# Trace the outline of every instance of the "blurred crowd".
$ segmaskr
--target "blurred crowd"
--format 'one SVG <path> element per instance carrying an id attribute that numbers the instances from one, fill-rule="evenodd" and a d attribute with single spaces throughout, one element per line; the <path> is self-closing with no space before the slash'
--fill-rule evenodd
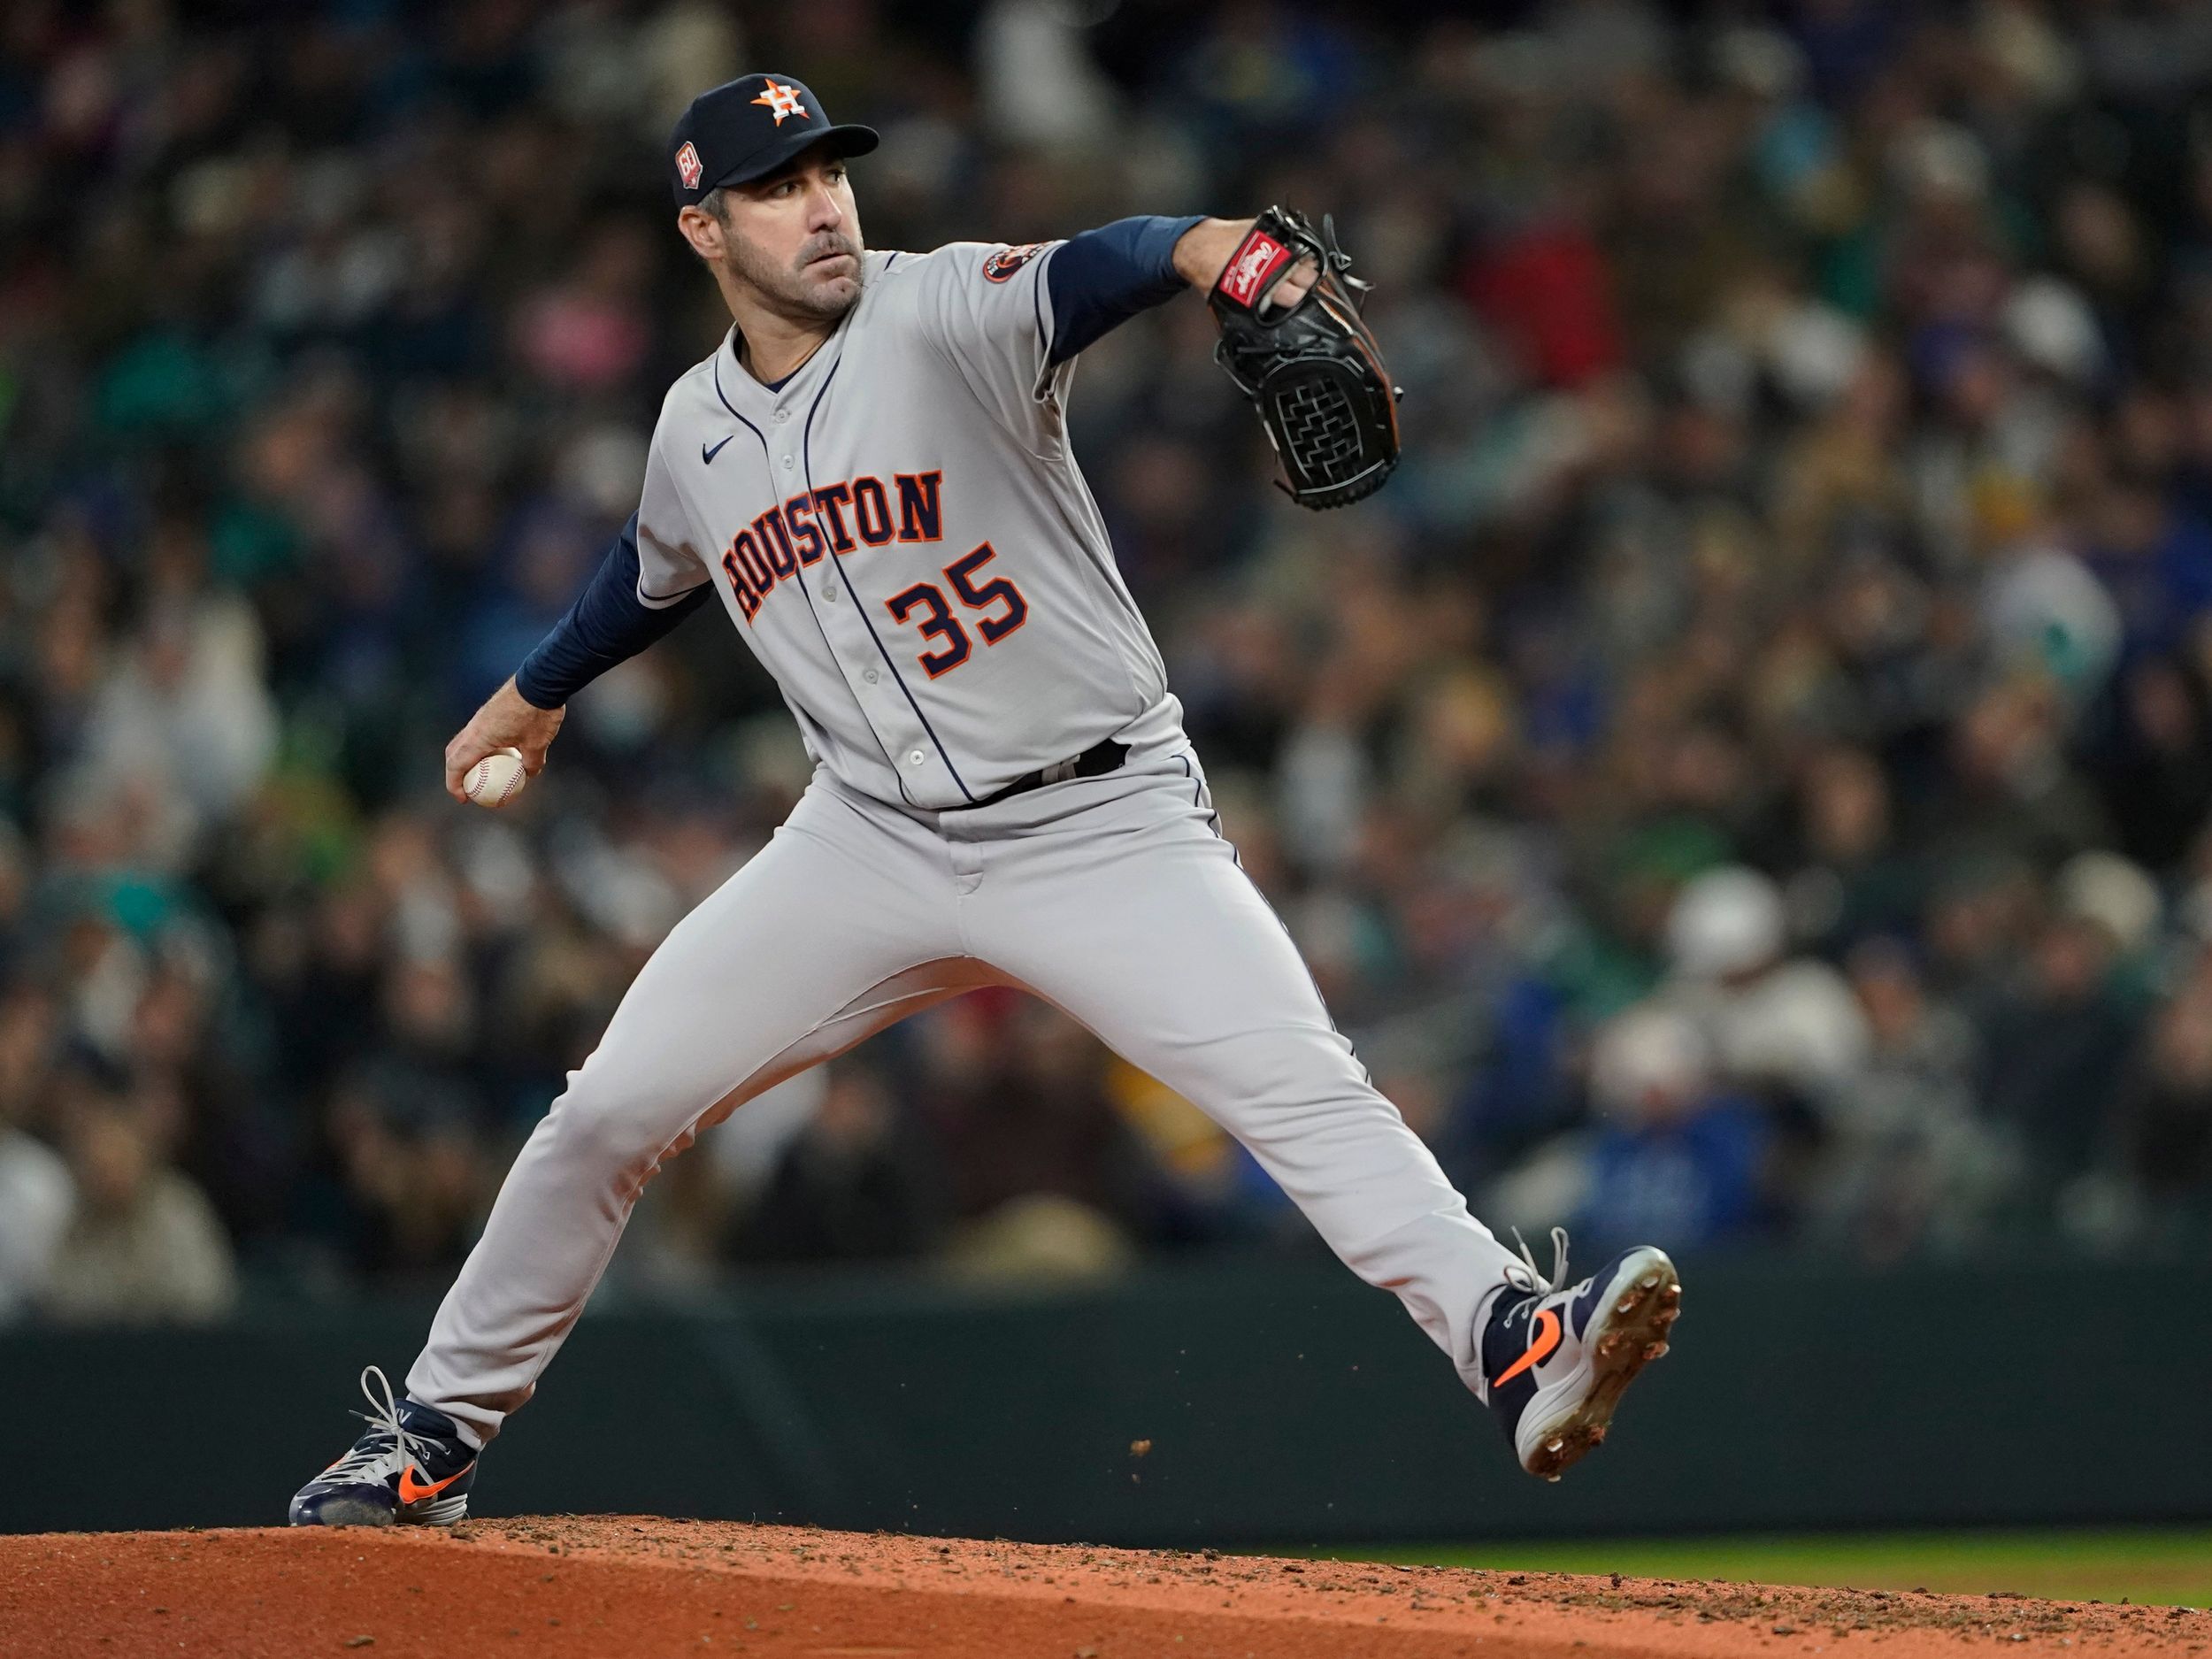
<path id="1" fill-rule="evenodd" d="M 1374 289 L 1370 315 L 1404 386 L 1405 465 L 1373 502 L 1317 517 L 1281 501 L 1256 424 L 1209 359 L 1211 323 L 1187 297 L 1127 325 L 1086 354 L 1071 406 L 1078 450 L 1207 759 L 1226 827 L 1381 1084 L 1491 1221 L 1697 1248 L 1796 1248 L 1884 1260 L 2013 1246 L 2138 1253 L 2212 1236 L 2212 11 L 2186 0 L 1411 4 L 627 0 L 16 1 L 0 38 L 0 1319 L 213 1317 L 257 1286 L 309 1294 L 442 1284 L 465 1252 L 508 1161 L 658 938 L 765 839 L 807 780 L 789 717 L 717 612 L 580 696 L 547 773 L 505 813 L 457 808 L 439 790 L 442 743 L 562 611 L 632 508 L 660 394 L 727 323 L 671 228 L 662 135 L 693 91 L 752 67 L 790 72 L 886 142 L 854 174 L 872 246 L 1053 237 L 1132 211 L 1328 211 Z M 950 1004 L 751 1104 L 657 1181 L 615 1270 L 623 1285 L 710 1284 L 733 1263 L 899 1261 L 971 1275 L 1105 1273 L 1156 1251 L 1317 1248 L 1278 1192 L 1209 1122 L 1039 1003 L 987 992 Z"/>

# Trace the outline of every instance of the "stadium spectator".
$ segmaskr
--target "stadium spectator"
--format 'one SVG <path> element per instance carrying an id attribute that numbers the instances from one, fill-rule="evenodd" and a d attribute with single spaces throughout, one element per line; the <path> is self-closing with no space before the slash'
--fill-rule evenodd
<path id="1" fill-rule="evenodd" d="M 1786 954 L 1786 920 L 1781 891 L 1769 877 L 1745 867 L 1727 867 L 1705 872 L 1685 887 L 1667 918 L 1667 940 L 1671 973 L 1661 994 L 1667 1005 L 1695 1022 L 1705 1034 L 1717 1074 L 1732 1086 L 1821 1112 L 1841 1109 L 1861 1081 L 1870 1047 L 1864 1017 L 1837 968 L 1816 958 Z"/>
<path id="2" fill-rule="evenodd" d="M 941 1152 L 950 1186 L 949 1211 L 956 1223 L 979 1224 L 1025 1200 L 1049 1194 L 1071 1214 L 1079 1210 L 1112 1233 L 1140 1240 L 1151 1229 L 1157 1196 L 1152 1167 L 1139 1136 L 1115 1109 L 1106 1086 L 1105 1054 L 1094 1037 L 1056 1010 L 1002 991 L 978 993 L 925 1018 L 918 1094 L 928 1138 Z"/>
<path id="3" fill-rule="evenodd" d="M 2147 1043 L 2116 1094 L 2111 1121 L 2111 1171 L 2120 1178 L 2121 1192 L 2140 1207 L 2140 1216 L 2130 1219 L 2138 1240 L 2170 1246 L 2202 1239 L 2212 1224 L 2212 988 L 2201 960 L 2181 988 L 2154 1017 Z"/>
<path id="4" fill-rule="evenodd" d="M 814 1118 L 789 1145 L 757 1202 L 745 1217 L 735 1251 L 741 1259 L 773 1262 L 846 1262 L 918 1257 L 932 1249 L 942 1228 L 941 1180 L 926 1142 L 901 1120 L 897 1102 L 881 1078 L 864 1064 L 835 1062 Z"/>
<path id="5" fill-rule="evenodd" d="M 2141 1021 L 2113 979 L 2118 943 L 2108 926 L 2085 915 L 2061 914 L 2047 918 L 2035 933 L 2020 978 L 1991 1014 L 1980 1089 L 1994 1118 L 2016 1129 L 2025 1143 L 2033 1195 L 2054 1194 L 2071 1176 L 2087 1169 L 2101 1136 L 2116 1078 L 2121 1076 Z"/>
<path id="6" fill-rule="evenodd" d="M 1977 1035 L 1970 1021 L 1931 990 L 1911 950 L 1894 938 L 1878 937 L 1859 943 L 1846 958 L 1849 980 L 1866 1020 L 1870 1046 L 1866 1069 L 1831 1118 L 1818 1179 L 1809 1187 L 1810 1233 L 1869 1260 L 1890 1260 L 1932 1249 L 1955 1256 L 1984 1241 L 1999 1222 L 1999 1210 L 2018 1176 L 2019 1151 L 2015 1140 L 1983 1117 L 1974 1092 Z"/>
<path id="7" fill-rule="evenodd" d="M 16 1319 L 47 1292 L 59 1242 L 70 1226 L 76 1202 L 75 1184 L 64 1159 L 35 1138 L 0 1118 L 0 1325 Z"/>
<path id="8" fill-rule="evenodd" d="M 1619 1014 L 1596 1034 L 1589 1082 L 1594 1125 L 1543 1148 L 1493 1196 L 1499 1225 L 1533 1223 L 1539 1211 L 1569 1218 L 1571 1227 L 1601 1251 L 1656 1229 L 1687 1251 L 1758 1237 L 1778 1222 L 1768 1188 L 1772 1130 L 1757 1103 L 1719 1085 L 1706 1036 L 1695 1022 L 1655 1002 Z"/>
<path id="9" fill-rule="evenodd" d="M 56 1249 L 43 1303 L 54 1317 L 76 1322 L 203 1322 L 228 1311 L 236 1292 L 231 1248 L 212 1208 L 188 1179 L 162 1161 L 155 1133 L 144 1120 L 144 1108 L 108 1094 L 98 1083 L 86 1079 L 69 1109 L 68 1158 L 78 1194 L 77 1213 Z"/>

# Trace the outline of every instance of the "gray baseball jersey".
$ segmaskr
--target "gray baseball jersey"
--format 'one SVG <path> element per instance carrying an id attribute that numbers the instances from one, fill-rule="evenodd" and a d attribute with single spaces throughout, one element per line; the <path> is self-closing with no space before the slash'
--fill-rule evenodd
<path id="1" fill-rule="evenodd" d="M 1074 364 L 1048 365 L 1054 317 L 1042 282 L 1058 243 L 1010 249 L 956 242 L 926 255 L 869 252 L 863 296 L 813 357 L 773 390 L 738 365 L 733 334 L 670 389 L 654 435 L 637 528 L 641 600 L 662 605 L 710 580 L 739 631 L 782 688 L 813 757 L 864 794 L 932 810 L 967 805 L 1028 772 L 1074 757 L 1156 704 L 1167 690 L 1162 658 L 1118 571 L 1102 518 L 1069 449 L 1062 403 Z"/>
<path id="2" fill-rule="evenodd" d="M 408 1379 L 411 1396 L 447 1413 L 480 1445 L 529 1396 L 604 1269 L 640 1190 L 665 1158 L 762 1090 L 945 998 L 984 984 L 1021 987 L 1048 999 L 1235 1133 L 1356 1272 L 1394 1294 L 1478 1391 L 1479 1314 L 1514 1264 L 1356 1062 L 1291 943 L 1218 830 L 1202 770 L 1066 442 L 1060 406 L 1071 370 L 1048 364 L 1053 315 L 1041 284 L 1053 250 L 956 245 L 926 256 L 870 254 L 864 296 L 808 364 L 776 389 L 754 380 L 726 345 L 672 389 L 655 434 L 637 531 L 641 597 L 664 605 L 712 580 L 736 626 L 781 686 L 818 764 L 789 822 L 660 945 L 518 1158 Z M 960 810 L 1025 773 L 1073 757 L 1110 734 L 1125 744 L 1125 764 Z"/>

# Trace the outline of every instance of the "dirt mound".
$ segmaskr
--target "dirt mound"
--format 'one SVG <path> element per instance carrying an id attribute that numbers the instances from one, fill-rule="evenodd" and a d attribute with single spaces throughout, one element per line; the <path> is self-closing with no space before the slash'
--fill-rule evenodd
<path id="1" fill-rule="evenodd" d="M 487 1654 L 873 1655 L 875 1659 L 1363 1659 L 1368 1655 L 1458 1655 L 1486 1659 L 1703 1658 L 1862 1651 L 1890 1659 L 1987 1647 L 2197 1654 L 2212 1645 L 2212 1612 L 1988 1598 L 1389 1566 L 832 1532 L 799 1528 L 617 1517 L 470 1521 L 451 1532 L 290 1530 L 0 1537 L 0 1653 L 19 1659 L 63 1655 L 211 1655 L 263 1659 L 358 1651 L 371 1659 L 457 1659 Z"/>

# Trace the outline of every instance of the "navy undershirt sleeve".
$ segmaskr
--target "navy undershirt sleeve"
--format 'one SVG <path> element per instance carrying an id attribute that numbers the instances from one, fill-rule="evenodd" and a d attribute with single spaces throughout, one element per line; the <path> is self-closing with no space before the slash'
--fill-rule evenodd
<path id="1" fill-rule="evenodd" d="M 1172 267 L 1173 249 L 1182 235 L 1203 219 L 1200 214 L 1175 219 L 1148 215 L 1124 219 L 1072 236 L 1054 253 L 1045 273 L 1054 316 L 1054 337 L 1048 362 L 1055 365 L 1069 360 L 1120 323 L 1141 311 L 1167 301 L 1187 286 Z"/>
<path id="2" fill-rule="evenodd" d="M 590 581 L 549 634 L 529 654 L 515 675 L 516 687 L 526 702 L 542 709 L 558 708 L 600 674 L 641 652 L 669 633 L 710 595 L 711 581 L 703 582 L 670 603 L 657 608 L 642 603 L 638 595 L 640 565 L 636 544 L 638 517 L 634 513 Z"/>

